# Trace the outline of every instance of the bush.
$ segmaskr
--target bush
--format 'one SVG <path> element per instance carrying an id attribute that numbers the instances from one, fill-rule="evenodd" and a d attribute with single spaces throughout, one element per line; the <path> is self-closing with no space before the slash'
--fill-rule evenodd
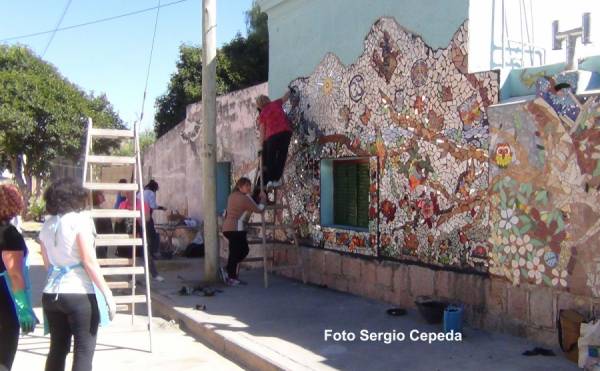
<path id="1" fill-rule="evenodd" d="M 29 206 L 28 211 L 30 216 L 34 220 L 38 222 L 42 222 L 43 217 L 45 213 L 45 202 L 42 196 L 38 197 L 32 196 L 29 201 Z"/>

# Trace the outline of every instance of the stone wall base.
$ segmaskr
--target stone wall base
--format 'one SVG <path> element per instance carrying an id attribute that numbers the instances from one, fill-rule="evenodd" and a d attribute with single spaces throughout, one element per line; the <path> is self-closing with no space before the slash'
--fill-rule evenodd
<path id="1" fill-rule="evenodd" d="M 569 293 L 538 286 L 526 284 L 514 286 L 504 279 L 473 274 L 431 269 L 421 266 L 387 261 L 369 260 L 322 249 L 302 247 L 300 251 L 304 254 L 307 279 L 309 283 L 326 286 L 331 289 L 354 294 L 408 308 L 415 308 L 414 300 L 421 295 L 437 296 L 459 301 L 465 305 L 465 322 L 473 327 L 525 337 L 548 346 L 558 346 L 556 323 L 557 314 L 560 309 L 575 309 L 586 315 L 600 312 L 600 299 L 573 295 Z M 285 265 L 294 264 L 297 260 L 298 251 L 292 245 L 275 245 L 275 265 Z M 284 276 L 301 281 L 301 270 L 279 271 Z"/>

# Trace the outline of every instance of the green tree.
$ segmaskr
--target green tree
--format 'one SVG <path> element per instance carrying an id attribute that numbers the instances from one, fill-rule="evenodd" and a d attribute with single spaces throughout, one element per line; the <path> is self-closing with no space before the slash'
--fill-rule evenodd
<path id="1" fill-rule="evenodd" d="M 59 156 L 75 160 L 79 159 L 83 153 L 83 147 L 87 117 L 91 117 L 96 127 L 125 128 L 122 122 L 104 95 L 96 96 L 84 92 L 65 78 L 50 64 L 42 60 L 26 47 L 0 45 L 0 162 L 0 167 L 8 168 L 15 176 L 17 184 L 27 199 L 31 196 L 33 179 L 43 180 L 49 175 L 52 162 Z M 105 140 L 96 147 L 100 152 L 105 151 L 114 144 Z"/>
<path id="2" fill-rule="evenodd" d="M 217 52 L 217 91 L 218 95 L 241 89 L 267 81 L 268 77 L 268 36 L 267 15 L 261 11 L 255 1 L 252 7 L 246 14 L 247 38 L 238 33 L 235 38 L 221 47 Z M 176 65 L 176 71 L 171 77 L 166 93 L 156 99 L 155 103 L 157 110 L 155 116 L 155 132 L 159 138 L 186 118 L 186 105 L 200 101 L 202 97 L 201 87 L 202 83 L 201 47 L 182 44 L 179 50 L 179 58 Z"/>
<path id="3" fill-rule="evenodd" d="M 141 131 L 139 135 L 140 147 L 142 157 L 145 152 L 151 145 L 155 143 L 156 139 L 156 135 L 154 131 L 150 129 L 146 129 Z M 134 146 L 132 141 L 126 141 L 120 146 L 110 153 L 117 156 L 132 156 L 135 154 L 134 150 Z"/>

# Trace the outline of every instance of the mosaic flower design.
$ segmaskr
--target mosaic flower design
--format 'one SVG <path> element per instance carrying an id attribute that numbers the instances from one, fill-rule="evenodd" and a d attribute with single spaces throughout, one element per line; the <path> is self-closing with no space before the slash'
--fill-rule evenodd
<path id="1" fill-rule="evenodd" d="M 536 256 L 531 260 L 526 262 L 526 267 L 528 271 L 527 274 L 530 279 L 534 279 L 536 284 L 541 284 L 542 282 L 543 273 L 545 272 L 545 267 L 540 259 L 540 254 L 536 254 Z M 539 249 L 538 253 L 543 251 Z"/>
<path id="2" fill-rule="evenodd" d="M 567 281 L 566 281 L 568 274 L 566 270 L 559 270 L 555 268 L 556 269 L 552 269 L 552 277 L 553 275 L 552 281 L 552 285 L 555 286 L 559 286 L 566 287 L 567 285 Z"/>
<path id="3" fill-rule="evenodd" d="M 501 211 L 501 218 L 502 218 L 499 224 L 499 227 L 506 230 L 510 230 L 517 224 L 519 220 L 517 216 L 515 214 L 514 209 L 504 209 L 502 210 Z"/>

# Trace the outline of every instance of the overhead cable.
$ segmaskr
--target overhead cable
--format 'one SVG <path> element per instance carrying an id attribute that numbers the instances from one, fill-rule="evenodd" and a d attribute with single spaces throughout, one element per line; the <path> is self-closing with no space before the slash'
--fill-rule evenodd
<path id="1" fill-rule="evenodd" d="M 86 26 L 114 20 L 147 12 L 154 10 L 171 6 L 188 1 L 190 0 L 177 0 L 163 5 L 151 7 L 110 17 L 95 20 L 79 24 L 57 28 L 56 29 L 38 32 L 16 36 L 0 39 L 0 42 L 3 42 L 32 37 L 42 35 L 59 31 L 63 31 Z"/>
<path id="2" fill-rule="evenodd" d="M 43 58 L 52 42 L 54 37 L 62 22 L 70 5 L 72 1 L 73 0 L 68 0 L 68 1 L 53 31 L 47 43 L 41 56 Z"/>

